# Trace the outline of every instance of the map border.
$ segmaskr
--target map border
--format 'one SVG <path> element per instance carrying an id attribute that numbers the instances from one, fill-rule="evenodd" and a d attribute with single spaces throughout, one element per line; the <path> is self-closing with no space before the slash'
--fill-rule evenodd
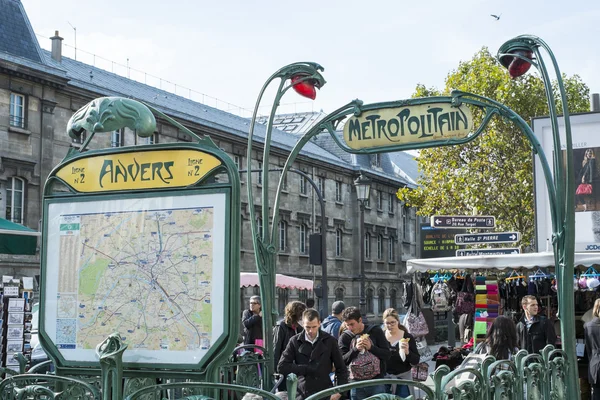
<path id="1" fill-rule="evenodd" d="M 49 200 L 47 204 L 47 233 L 45 241 L 48 249 L 58 248 L 60 240 L 60 216 L 65 215 L 111 212 L 127 212 L 142 211 L 146 209 L 167 209 L 213 207 L 213 279 L 211 293 L 212 315 L 212 332 L 209 349 L 199 349 L 194 351 L 144 350 L 128 348 L 123 355 L 123 362 L 155 367 L 159 364 L 169 365 L 196 366 L 201 363 L 225 334 L 225 284 L 226 280 L 225 261 L 229 258 L 226 253 L 229 230 L 226 225 L 228 200 L 226 192 L 197 193 L 181 195 L 175 194 L 166 195 L 162 193 L 157 196 L 147 194 L 126 199 L 116 196 L 102 196 L 102 198 L 76 198 Z M 48 338 L 62 358 L 69 363 L 78 362 L 97 362 L 96 350 L 67 349 L 58 348 L 56 334 L 59 253 L 60 252 L 46 252 L 45 272 L 44 314 L 40 326 L 40 332 Z"/>

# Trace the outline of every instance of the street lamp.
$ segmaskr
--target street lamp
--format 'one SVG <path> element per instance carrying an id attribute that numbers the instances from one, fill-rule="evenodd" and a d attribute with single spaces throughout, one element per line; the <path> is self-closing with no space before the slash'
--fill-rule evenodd
<path id="1" fill-rule="evenodd" d="M 359 251 L 360 273 L 360 298 L 359 303 L 361 315 L 366 315 L 365 283 L 365 270 L 364 266 L 365 252 L 365 245 L 364 238 L 365 234 L 364 230 L 364 213 L 365 203 L 370 199 L 371 180 L 362 174 L 354 181 L 357 194 L 357 199 L 360 205 L 359 239 Z"/>

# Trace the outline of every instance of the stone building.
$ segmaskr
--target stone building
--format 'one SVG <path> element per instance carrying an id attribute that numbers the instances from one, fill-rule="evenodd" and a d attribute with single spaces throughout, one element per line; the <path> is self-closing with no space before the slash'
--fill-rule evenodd
<path id="1" fill-rule="evenodd" d="M 245 170 L 249 120 L 62 56 L 62 39 L 57 31 L 52 38 L 52 52 L 41 49 L 20 0 L 0 0 L 0 217 L 39 230 L 40 225 L 42 192 L 45 179 L 71 148 L 81 146 L 66 134 L 66 124 L 73 113 L 94 98 L 104 96 L 123 96 L 147 102 L 179 121 L 199 135 L 208 135 L 233 158 L 238 167 Z M 399 153 L 364 156 L 350 155 L 337 148 L 331 138 L 321 137 L 306 146 L 293 167 L 310 175 L 323 191 L 325 197 L 329 304 L 341 298 L 349 305 L 358 305 L 360 281 L 359 246 L 365 245 L 366 296 L 368 312 L 379 316 L 386 307 L 399 305 L 401 290 L 400 273 L 405 270 L 405 260 L 415 257 L 417 220 L 414 209 L 407 208 L 397 201 L 395 193 L 400 186 L 414 186 L 417 165 L 410 155 Z M 320 284 L 321 269 L 309 264 L 308 239 L 310 232 L 320 232 L 320 212 L 312 187 L 298 174 L 289 174 L 282 199 L 279 250 L 277 269 L 281 273 L 314 280 L 317 288 Z M 129 129 L 94 136 L 91 147 L 135 146 L 139 144 L 190 141 L 190 137 L 158 118 L 155 136 L 141 140 Z M 242 172 L 242 241 L 241 270 L 255 272 L 246 189 L 247 177 Z M 300 132 L 282 125 L 282 130 L 274 131 L 270 169 L 282 167 Z M 0 254 L 0 273 L 18 276 L 39 274 L 39 256 L 18 257 Z M 365 238 L 359 237 L 359 207 L 353 182 L 362 173 L 372 179 L 371 197 L 365 212 Z M 305 291 L 278 289 L 278 304 L 281 311 L 287 301 L 298 298 L 303 299 L 310 295 Z M 258 138 L 252 160 L 253 169 L 262 169 L 262 139 L 265 129 L 261 124 L 256 131 Z M 260 200 L 260 183 L 258 174 L 254 172 L 252 193 Z M 299 115 L 294 118 L 315 122 L 319 115 Z M 251 288 L 241 292 L 242 301 L 256 290 Z M 304 132 L 307 125 L 298 124 Z M 280 175 L 274 171 L 273 179 Z"/>

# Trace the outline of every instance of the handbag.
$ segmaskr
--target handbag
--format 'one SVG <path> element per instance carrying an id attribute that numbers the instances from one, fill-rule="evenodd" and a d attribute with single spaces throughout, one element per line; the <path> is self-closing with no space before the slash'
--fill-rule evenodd
<path id="1" fill-rule="evenodd" d="M 352 361 L 349 366 L 350 374 L 350 379 L 355 380 L 365 380 L 372 379 L 379 375 L 381 371 L 380 368 L 380 360 L 371 352 L 366 350 L 360 353 Z M 351 347 L 355 347 L 355 345 L 357 338 L 352 338 Z"/>
<path id="2" fill-rule="evenodd" d="M 460 315 L 463 314 L 469 314 L 475 312 L 475 301 L 473 293 L 468 292 L 467 288 L 471 280 L 468 274 L 463 284 L 461 292 L 458 293 L 455 308 L 455 312 Z"/>
<path id="3" fill-rule="evenodd" d="M 416 340 L 417 349 L 420 356 L 420 361 L 421 363 L 428 362 L 433 360 L 433 354 L 427 343 L 426 339 L 422 338 L 421 340 Z"/>
<path id="4" fill-rule="evenodd" d="M 579 184 L 576 190 L 576 195 L 591 195 L 592 193 L 592 185 L 590 184 L 583 183 Z"/>
<path id="5" fill-rule="evenodd" d="M 428 363 L 423 362 L 411 368 L 411 371 L 413 380 L 418 381 L 426 381 L 428 377 L 429 367 Z"/>
<path id="6" fill-rule="evenodd" d="M 429 333 L 429 329 L 426 321 L 422 313 L 418 308 L 414 297 L 405 318 L 403 324 L 411 334 L 415 337 L 425 336 Z"/>

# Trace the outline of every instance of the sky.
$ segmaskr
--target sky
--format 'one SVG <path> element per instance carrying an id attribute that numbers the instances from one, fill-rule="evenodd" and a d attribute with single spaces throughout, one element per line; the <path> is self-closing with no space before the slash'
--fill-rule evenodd
<path id="1" fill-rule="evenodd" d="M 315 102 L 289 91 L 278 108 L 280 113 L 322 110 L 329 113 L 357 98 L 369 103 L 409 98 L 419 82 L 428 87 L 444 88 L 445 77 L 463 61 L 468 61 L 485 45 L 494 55 L 502 43 L 520 34 L 533 34 L 543 39 L 552 48 L 562 72 L 568 75 L 578 74 L 594 94 L 600 91 L 600 2 L 588 0 L 559 1 L 555 0 L 499 1 L 476 0 L 384 1 L 327 0 L 298 2 L 263 0 L 231 0 L 211 1 L 105 0 L 101 2 L 74 0 L 21 0 L 41 46 L 50 50 L 50 38 L 57 29 L 63 40 L 63 56 L 75 58 L 75 33 L 78 60 L 239 115 L 250 116 L 263 83 L 276 70 L 295 61 L 313 61 L 322 65 L 327 83 L 318 93 Z M 272 88 L 264 97 L 260 110 L 261 115 L 268 113 L 273 97 Z M 497 21 L 491 14 L 501 16 Z"/>

